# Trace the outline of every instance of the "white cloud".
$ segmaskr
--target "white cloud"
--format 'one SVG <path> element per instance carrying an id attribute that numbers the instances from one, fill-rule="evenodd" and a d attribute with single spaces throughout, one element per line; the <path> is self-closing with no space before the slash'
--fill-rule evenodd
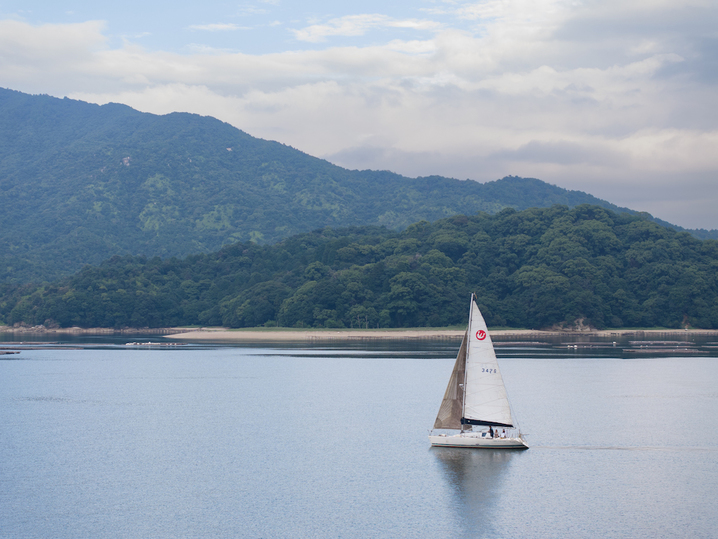
<path id="1" fill-rule="evenodd" d="M 214 24 L 195 25 L 191 25 L 189 28 L 193 30 L 212 31 L 210 32 L 221 31 L 233 31 L 241 29 L 248 29 L 245 27 L 241 27 L 233 23 L 212 23 Z"/>
<path id="2" fill-rule="evenodd" d="M 269 10 L 264 8 L 248 4 L 240 5 L 237 12 L 238 16 L 242 16 L 263 15 L 269 13 Z M 269 1 L 265 2 L 260 2 L 269 5 L 278 5 L 273 2 Z"/>
<path id="3" fill-rule="evenodd" d="M 104 21 L 91 21 L 75 24 L 47 24 L 39 26 L 33 26 L 16 20 L 0 20 L 0 65 L 11 66 L 24 66 L 29 70 L 38 70 L 38 63 L 47 64 L 60 60 L 78 61 L 88 57 L 96 50 L 104 48 L 107 40 L 103 33 L 105 26 Z M 33 63 L 25 64 L 28 60 Z"/>
<path id="4" fill-rule="evenodd" d="M 342 36 L 342 37 L 361 36 L 372 30 L 379 28 L 402 28 L 418 30 L 438 30 L 441 25 L 435 21 L 411 19 L 399 20 L 380 14 L 364 14 L 360 15 L 353 15 L 332 19 L 325 24 L 314 24 L 299 30 L 292 30 L 297 40 L 315 43 L 325 41 L 327 37 Z"/>

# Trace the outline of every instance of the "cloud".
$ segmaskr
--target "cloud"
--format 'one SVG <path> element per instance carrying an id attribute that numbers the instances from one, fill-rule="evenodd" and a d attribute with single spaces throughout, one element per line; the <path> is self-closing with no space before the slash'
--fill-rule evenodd
<path id="1" fill-rule="evenodd" d="M 332 19 L 325 24 L 315 24 L 299 30 L 292 30 L 297 40 L 315 43 L 324 41 L 329 37 L 342 36 L 340 37 L 362 36 L 372 30 L 382 28 L 391 28 L 435 31 L 442 27 L 439 23 L 427 20 L 407 19 L 399 20 L 380 14 L 365 14 L 361 15 L 353 15 Z"/>
<path id="2" fill-rule="evenodd" d="M 511 162 L 550 163 L 561 165 L 572 165 L 576 164 L 589 165 L 595 165 L 610 162 L 616 165 L 628 163 L 626 152 L 612 151 L 601 144 L 595 144 L 590 145 L 577 143 L 573 141 L 543 141 L 533 140 L 514 150 L 505 149 L 494 153 L 489 158 Z"/>
<path id="3" fill-rule="evenodd" d="M 233 31 L 243 29 L 249 29 L 246 27 L 241 27 L 233 23 L 213 23 L 215 24 L 193 25 L 189 26 L 190 29 L 195 30 L 208 31 L 212 32 L 221 31 Z"/>
<path id="4" fill-rule="evenodd" d="M 81 61 L 89 57 L 93 52 L 104 48 L 108 40 L 103 34 L 106 25 L 104 21 L 91 21 L 74 24 L 49 24 L 34 26 L 16 20 L 0 20 L 0 66 L 24 67 L 30 71 L 42 70 L 43 66 L 61 60 Z"/>
<path id="5" fill-rule="evenodd" d="M 244 16 L 263 15 L 269 13 L 269 10 L 264 8 L 248 4 L 243 4 L 238 7 L 237 14 L 239 16 Z M 261 3 L 272 5 L 278 5 L 278 2 L 268 1 L 261 1 Z"/>

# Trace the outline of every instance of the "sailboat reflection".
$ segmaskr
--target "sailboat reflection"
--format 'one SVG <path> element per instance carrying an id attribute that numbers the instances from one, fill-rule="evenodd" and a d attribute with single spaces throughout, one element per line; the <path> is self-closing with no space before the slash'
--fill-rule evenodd
<path id="1" fill-rule="evenodd" d="M 453 448 L 432 447 L 431 452 L 438 460 L 448 484 L 456 499 L 456 505 L 460 518 L 466 527 L 475 536 L 490 536 L 496 532 L 497 528 L 494 522 L 495 506 L 500 497 L 503 481 L 513 457 L 520 457 L 520 451 L 493 450 L 469 451 Z"/>

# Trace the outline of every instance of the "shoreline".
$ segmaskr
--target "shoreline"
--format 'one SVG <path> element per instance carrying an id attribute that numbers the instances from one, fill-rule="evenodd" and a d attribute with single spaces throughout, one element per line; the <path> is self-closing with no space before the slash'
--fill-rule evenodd
<path id="1" fill-rule="evenodd" d="M 379 329 L 367 330 L 296 330 L 286 329 L 258 330 L 254 329 L 230 330 L 219 328 L 203 328 L 165 335 L 169 339 L 211 342 L 264 342 L 351 341 L 363 341 L 420 340 L 451 340 L 460 341 L 466 329 L 401 329 L 383 330 Z M 514 337 L 536 339 L 555 337 L 624 337 L 671 336 L 684 338 L 688 336 L 718 336 L 718 330 L 692 330 L 666 329 L 565 331 L 518 329 L 489 330 L 490 335 L 497 340 L 510 339 Z"/>
<path id="2" fill-rule="evenodd" d="M 127 328 L 118 330 L 109 328 L 64 328 L 50 329 L 42 327 L 20 328 L 5 327 L 0 327 L 0 333 L 8 333 L 26 335 L 161 335 L 165 338 L 175 340 L 210 342 L 299 342 L 326 341 L 374 341 L 409 340 L 461 340 L 466 329 L 417 328 L 401 329 L 317 329 L 263 328 L 231 329 L 218 327 L 188 328 L 184 327 L 166 328 Z M 491 336 L 499 340 L 510 339 L 515 337 L 537 339 L 555 337 L 630 337 L 671 336 L 684 338 L 688 336 L 718 336 L 718 330 L 700 329 L 623 329 L 572 331 L 551 330 L 507 329 L 493 330 L 489 329 Z"/>

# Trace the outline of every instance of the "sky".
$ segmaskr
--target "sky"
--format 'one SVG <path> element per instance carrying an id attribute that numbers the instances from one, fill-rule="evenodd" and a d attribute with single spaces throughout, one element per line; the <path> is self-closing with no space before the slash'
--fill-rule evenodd
<path id="1" fill-rule="evenodd" d="M 118 102 L 157 115 L 180 110 L 219 118 L 256 137 L 275 140 L 347 168 L 391 170 L 411 177 L 437 175 L 487 182 L 511 175 L 537 178 L 561 187 L 588 192 L 618 205 L 642 211 L 687 228 L 718 229 L 718 4 L 715 0 L 483 0 L 348 1 L 282 0 L 180 2 L 127 0 L 123 2 L 43 0 L 0 1 L 0 87 L 98 103 Z"/>

